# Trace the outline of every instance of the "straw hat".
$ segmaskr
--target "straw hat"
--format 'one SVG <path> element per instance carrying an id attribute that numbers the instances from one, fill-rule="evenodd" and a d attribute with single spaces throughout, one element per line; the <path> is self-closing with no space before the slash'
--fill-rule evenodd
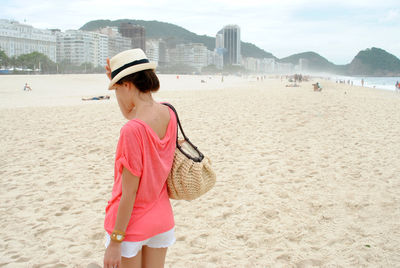
<path id="1" fill-rule="evenodd" d="M 112 80 L 110 82 L 109 86 L 109 90 L 113 89 L 114 85 L 122 78 L 131 74 L 141 71 L 151 69 L 155 70 L 156 66 L 155 62 L 150 62 L 141 48 L 137 48 L 135 49 L 127 50 L 120 53 L 116 55 L 110 60 L 111 76 Z"/>

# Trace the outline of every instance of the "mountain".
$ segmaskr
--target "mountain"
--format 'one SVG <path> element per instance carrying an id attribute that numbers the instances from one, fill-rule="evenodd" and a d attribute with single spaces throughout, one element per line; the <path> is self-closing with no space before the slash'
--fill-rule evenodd
<path id="1" fill-rule="evenodd" d="M 266 58 L 273 58 L 278 62 L 291 63 L 295 65 L 299 64 L 299 59 L 306 59 L 306 70 L 313 72 L 323 72 L 347 75 L 380 76 L 400 76 L 400 59 L 382 49 L 376 48 L 375 47 L 361 51 L 357 54 L 350 64 L 344 65 L 336 65 L 320 55 L 314 52 L 307 52 L 296 54 L 280 59 L 253 44 L 245 42 L 241 42 L 241 53 L 243 57 Z M 215 46 L 215 37 L 203 35 L 198 35 L 174 24 L 156 21 L 133 20 L 129 19 L 122 19 L 120 20 L 97 20 L 91 21 L 82 26 L 80 30 L 91 31 L 109 26 L 112 27 L 117 27 L 122 23 L 127 22 L 145 27 L 146 31 L 146 37 L 158 39 L 161 38 L 166 41 L 168 47 L 172 48 L 179 43 L 202 43 L 210 50 L 214 50 Z"/>
<path id="2" fill-rule="evenodd" d="M 347 69 L 347 75 L 356 75 L 379 76 L 400 76 L 400 60 L 395 56 L 389 53 L 382 49 L 373 47 L 371 49 L 367 49 L 359 52 L 348 66 Z"/>
<path id="3" fill-rule="evenodd" d="M 307 70 L 317 72 L 324 72 L 337 73 L 343 70 L 343 66 L 333 64 L 326 59 L 320 55 L 314 52 L 305 52 L 303 53 L 295 54 L 285 58 L 280 59 L 279 62 L 290 63 L 294 64 L 295 65 L 299 64 L 299 59 L 303 59 L 307 60 L 306 67 Z"/>
<path id="4" fill-rule="evenodd" d="M 373 47 L 359 52 L 355 57 L 350 64 L 344 65 L 336 65 L 330 62 L 325 58 L 314 52 L 306 52 L 292 55 L 288 57 L 280 59 L 279 62 L 285 62 L 295 64 L 293 65 L 299 64 L 299 59 L 307 59 L 306 70 L 314 72 L 323 72 L 353 76 L 400 76 L 400 61 L 398 58 L 382 49 Z"/>
<path id="5" fill-rule="evenodd" d="M 168 47 L 173 47 L 179 43 L 202 43 L 210 50 L 214 50 L 215 46 L 215 37 L 212 37 L 204 35 L 198 35 L 174 24 L 156 21 L 132 20 L 126 19 L 112 21 L 108 20 L 99 20 L 91 21 L 82 26 L 79 30 L 91 31 L 109 26 L 112 27 L 117 27 L 122 23 L 127 23 L 127 22 L 145 27 L 146 31 L 146 38 L 154 38 L 156 39 L 161 38 L 165 40 Z M 245 42 L 241 42 L 241 53 L 244 57 L 267 58 L 272 58 L 276 59 L 276 57 L 269 53 L 259 48 L 253 44 Z"/>

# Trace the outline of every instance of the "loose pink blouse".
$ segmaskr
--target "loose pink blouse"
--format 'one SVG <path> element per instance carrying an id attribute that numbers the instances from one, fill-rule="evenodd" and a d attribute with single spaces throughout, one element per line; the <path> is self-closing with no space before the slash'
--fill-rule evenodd
<path id="1" fill-rule="evenodd" d="M 133 210 L 126 232 L 125 241 L 143 241 L 155 235 L 168 231 L 174 227 L 174 218 L 167 190 L 166 180 L 172 165 L 176 143 L 177 120 L 174 113 L 169 107 L 170 119 L 164 138 L 160 139 L 153 129 L 149 127 L 146 123 L 138 119 L 131 120 L 124 125 L 121 130 L 116 152 L 114 172 L 114 183 L 112 191 L 112 196 L 107 205 L 104 226 L 106 231 L 111 234 L 114 228 L 119 204 L 122 192 L 122 171 L 124 166 L 127 169 L 134 175 L 140 178 L 139 185 Z"/>

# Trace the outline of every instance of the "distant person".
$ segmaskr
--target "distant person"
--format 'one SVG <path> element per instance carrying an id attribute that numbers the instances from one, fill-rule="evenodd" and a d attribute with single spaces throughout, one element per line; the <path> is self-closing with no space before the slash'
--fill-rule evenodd
<path id="1" fill-rule="evenodd" d="M 314 89 L 314 91 L 321 91 L 322 89 L 322 88 L 319 83 L 320 82 L 316 82 L 318 83 L 312 84 Z"/>
<path id="2" fill-rule="evenodd" d="M 83 101 L 96 100 L 103 100 L 110 99 L 110 96 L 108 95 L 104 96 L 97 96 L 89 98 L 82 98 Z"/>
<path id="3" fill-rule="evenodd" d="M 362 87 L 364 87 L 364 79 L 362 79 L 361 82 Z"/>
<path id="4" fill-rule="evenodd" d="M 27 91 L 25 90 L 31 91 L 32 89 L 26 82 L 24 86 L 24 91 Z"/>

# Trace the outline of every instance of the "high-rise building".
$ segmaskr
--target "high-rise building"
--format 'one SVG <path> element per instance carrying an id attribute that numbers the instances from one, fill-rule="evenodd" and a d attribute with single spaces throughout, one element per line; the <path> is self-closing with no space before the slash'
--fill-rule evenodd
<path id="1" fill-rule="evenodd" d="M 120 28 L 119 26 L 119 31 L 122 35 L 122 36 L 131 38 L 132 42 L 132 48 L 140 48 L 144 51 L 146 51 L 146 43 L 145 30 L 144 26 L 134 25 L 130 23 L 121 23 Z"/>
<path id="2" fill-rule="evenodd" d="M 284 74 L 289 74 L 293 72 L 294 66 L 292 63 L 290 63 L 276 62 L 275 65 L 275 70 L 277 73 Z"/>
<path id="3" fill-rule="evenodd" d="M 106 27 L 99 30 L 97 31 L 108 36 L 108 57 L 110 58 L 123 51 L 131 48 L 131 39 L 127 37 L 123 37 L 118 31 L 118 27 Z"/>
<path id="4" fill-rule="evenodd" d="M 241 65 L 241 42 L 240 27 L 236 25 L 226 25 L 222 30 L 218 32 L 216 40 L 216 47 L 224 47 L 223 56 L 223 65 Z"/>
<path id="5" fill-rule="evenodd" d="M 49 30 L 45 30 L 34 28 L 30 25 L 22 24 L 16 21 L 6 20 L 1 19 L 0 22 L 0 49 L 4 51 L 7 56 L 10 57 L 18 56 L 22 54 L 28 54 L 34 52 L 38 52 L 43 54 L 47 56 L 52 61 L 56 62 L 56 36 L 53 32 Z"/>
<path id="6" fill-rule="evenodd" d="M 243 65 L 245 69 L 254 72 L 260 72 L 260 59 L 251 57 L 247 57 L 243 58 Z"/>
<path id="7" fill-rule="evenodd" d="M 262 58 L 244 57 L 242 60 L 244 68 L 247 70 L 254 72 L 263 73 L 273 73 L 275 70 L 275 59 L 273 58 Z"/>
<path id="8" fill-rule="evenodd" d="M 163 66 L 162 67 L 167 65 L 169 61 L 167 50 L 167 46 L 165 41 L 160 39 L 159 42 L 159 66 Z"/>
<path id="9" fill-rule="evenodd" d="M 68 30 L 64 33 L 60 31 L 57 35 L 57 52 L 58 62 L 65 61 L 75 65 L 80 65 L 84 63 L 91 63 L 94 67 L 103 66 L 106 64 L 106 60 L 109 55 L 108 52 L 108 37 L 107 35 L 95 32 L 91 32 L 76 30 Z"/>
<path id="10" fill-rule="evenodd" d="M 209 64 L 209 56 L 207 48 L 204 44 L 200 43 L 189 43 L 187 44 L 177 44 L 175 48 L 168 50 L 171 65 L 186 65 L 194 68 L 198 72 L 200 72 L 202 68 Z"/>
<path id="11" fill-rule="evenodd" d="M 224 37 L 223 30 L 221 30 L 217 33 L 216 38 L 216 47 L 214 51 L 214 61 L 213 61 L 218 69 L 223 69 L 223 65 L 224 65 L 223 61 L 224 53 L 226 53 L 226 49 L 224 47 Z"/>
<path id="12" fill-rule="evenodd" d="M 275 59 L 273 58 L 263 58 L 261 61 L 261 68 L 263 72 L 267 73 L 271 73 L 275 72 Z"/>
<path id="13" fill-rule="evenodd" d="M 303 72 L 307 70 L 308 70 L 309 60 L 304 58 L 301 58 L 300 57 L 298 66 L 299 72 Z"/>
<path id="14" fill-rule="evenodd" d="M 159 40 L 153 39 L 151 39 L 146 41 L 146 54 L 149 60 L 149 61 L 154 62 L 158 65 L 159 57 L 159 51 L 160 44 Z"/>

